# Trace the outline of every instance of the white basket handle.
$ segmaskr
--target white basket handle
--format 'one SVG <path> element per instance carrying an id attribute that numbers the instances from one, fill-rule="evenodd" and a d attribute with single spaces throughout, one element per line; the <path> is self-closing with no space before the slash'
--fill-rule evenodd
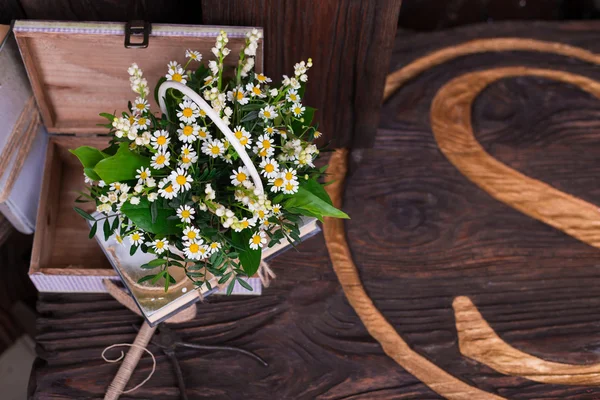
<path id="1" fill-rule="evenodd" d="M 237 152 L 244 164 L 248 170 L 256 188 L 263 194 L 264 190 L 260 176 L 255 166 L 245 150 L 244 146 L 240 144 L 234 134 L 208 103 L 189 87 L 181 83 L 173 81 L 166 81 L 159 87 L 158 94 L 159 105 L 162 113 L 168 116 L 164 99 L 167 89 L 172 88 L 179 91 L 188 97 L 198 105 L 214 123 L 225 136 Z"/>

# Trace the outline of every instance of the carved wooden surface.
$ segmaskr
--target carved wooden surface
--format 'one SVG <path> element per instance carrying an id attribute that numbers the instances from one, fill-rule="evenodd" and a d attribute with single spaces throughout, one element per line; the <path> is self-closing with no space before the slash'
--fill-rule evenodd
<path id="1" fill-rule="evenodd" d="M 440 152 L 431 130 L 429 112 L 434 95 L 449 80 L 470 71 L 514 65 L 565 70 L 600 81 L 599 67 L 560 56 L 525 52 L 471 55 L 434 68 L 411 80 L 385 104 L 374 148 L 351 153 L 357 167 L 346 182 L 345 209 L 353 218 L 346 223 L 347 239 L 364 287 L 378 309 L 413 350 L 468 385 L 508 399 L 598 399 L 600 387 L 542 384 L 524 378 L 503 375 L 460 354 L 452 303 L 455 296 L 469 296 L 499 338 L 520 351 L 551 362 L 586 365 L 600 363 L 600 251 L 493 199 L 463 176 Z M 256 352 L 271 364 L 264 369 L 251 360 L 221 353 L 200 354 L 187 350 L 178 353 L 191 398 L 439 399 L 438 395 L 387 357 L 362 324 L 344 297 L 320 235 L 301 245 L 302 254 L 289 252 L 272 262 L 279 279 L 258 298 L 213 298 L 200 307 L 198 318 L 177 328 L 187 341 L 237 345 Z M 494 83 L 474 101 L 473 126 L 476 139 L 493 156 L 521 173 L 600 206 L 600 101 L 577 88 L 558 82 L 535 77 L 516 77 Z M 105 295 L 41 295 L 38 343 L 41 357 L 32 374 L 30 393 L 33 399 L 100 398 L 118 366 L 101 362 L 100 350 L 112 343 L 133 341 L 139 318 Z M 560 41 L 600 53 L 600 24 L 509 24 L 479 26 L 435 34 L 398 33 L 392 64 L 392 71 L 431 51 L 479 37 L 517 36 Z M 178 398 L 175 378 L 167 359 L 155 348 L 150 347 L 158 356 L 158 372 L 143 388 L 122 398 Z M 140 382 L 147 375 L 152 362 L 144 358 L 130 385 Z"/>

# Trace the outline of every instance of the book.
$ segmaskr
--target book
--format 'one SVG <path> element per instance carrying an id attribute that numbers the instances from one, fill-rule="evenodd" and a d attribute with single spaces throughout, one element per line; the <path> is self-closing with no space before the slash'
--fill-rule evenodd
<path id="1" fill-rule="evenodd" d="M 139 249 L 132 257 L 129 253 L 130 246 L 119 243 L 114 235 L 106 241 L 102 232 L 96 231 L 95 238 L 112 266 L 118 274 L 124 287 L 128 290 L 149 325 L 154 326 L 174 315 L 181 310 L 194 304 L 202 298 L 215 294 L 225 294 L 227 288 L 219 288 L 218 281 L 214 276 L 210 281 L 211 289 L 207 285 L 197 286 L 185 275 L 184 269 L 175 266 L 169 267 L 169 273 L 176 279 L 177 283 L 171 285 L 166 293 L 163 282 L 153 283 L 149 281 L 138 283 L 139 278 L 153 273 L 149 270 L 140 268 L 140 266 L 156 258 L 154 254 L 141 252 Z M 243 278 L 252 287 L 252 291 L 246 289 L 236 282 L 232 294 L 239 295 L 260 295 L 262 291 L 262 284 L 258 277 Z M 315 218 L 303 217 L 299 225 L 300 229 L 300 239 L 303 241 L 319 232 L 320 229 Z M 262 254 L 263 261 L 270 260 L 293 247 L 284 239 L 272 246 L 264 248 Z M 97 212 L 92 214 L 96 219 L 103 215 Z M 114 220 L 115 216 L 107 218 L 111 225 Z M 93 222 L 89 220 L 90 229 Z"/>

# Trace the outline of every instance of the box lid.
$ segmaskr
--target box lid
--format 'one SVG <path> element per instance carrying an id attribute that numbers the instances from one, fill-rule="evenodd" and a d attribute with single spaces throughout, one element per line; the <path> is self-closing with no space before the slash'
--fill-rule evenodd
<path id="1" fill-rule="evenodd" d="M 105 123 L 105 119 L 97 115 L 102 112 L 124 111 L 127 107 L 127 101 L 135 99 L 135 94 L 131 91 L 127 69 L 135 61 L 143 71 L 152 93 L 158 79 L 166 74 L 168 62 L 174 60 L 184 64 L 186 48 L 201 52 L 204 59 L 213 59 L 211 49 L 220 30 L 227 32 L 230 40 L 228 46 L 231 50 L 231 55 L 225 58 L 225 65 L 237 65 L 237 55 L 245 42 L 245 34 L 253 27 L 235 27 L 153 24 L 147 48 L 124 48 L 125 23 L 107 23 L 36 21 L 21 20 L 16 21 L 13 28 L 42 117 L 48 131 L 54 133 L 88 134 L 107 133 L 96 124 Z M 256 58 L 256 71 L 263 71 L 263 44 L 261 39 Z M 149 101 L 153 111 L 158 113 L 158 106 L 152 97 Z"/>

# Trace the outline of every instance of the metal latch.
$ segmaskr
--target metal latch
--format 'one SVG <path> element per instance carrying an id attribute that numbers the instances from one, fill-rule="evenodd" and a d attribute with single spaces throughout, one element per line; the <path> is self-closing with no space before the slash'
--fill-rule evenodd
<path id="1" fill-rule="evenodd" d="M 124 44 L 125 48 L 147 48 L 149 43 L 149 35 L 151 32 L 151 23 L 139 20 L 135 20 L 127 23 L 125 29 L 125 39 Z M 132 37 L 140 38 L 141 36 L 141 41 L 132 41 Z"/>

